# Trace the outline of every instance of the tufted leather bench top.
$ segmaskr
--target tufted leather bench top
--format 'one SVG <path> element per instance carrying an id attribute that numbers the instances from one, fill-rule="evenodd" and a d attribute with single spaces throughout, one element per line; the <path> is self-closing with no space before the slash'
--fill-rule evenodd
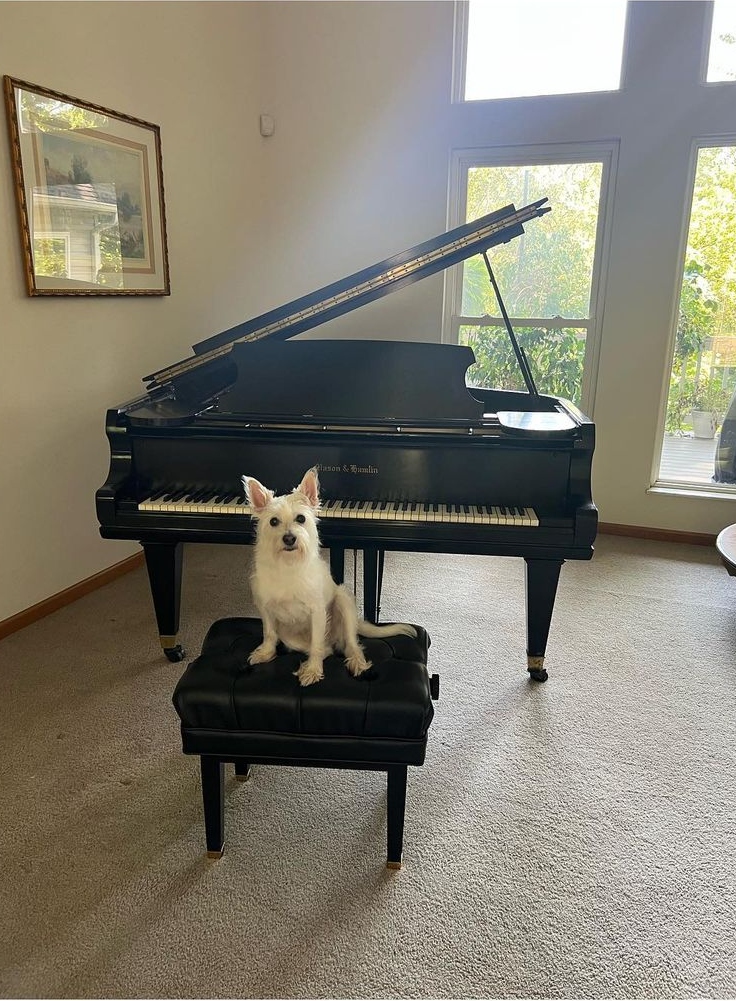
<path id="1" fill-rule="evenodd" d="M 275 661 L 250 667 L 247 656 L 263 640 L 261 619 L 244 617 L 219 619 L 209 628 L 200 655 L 189 664 L 174 690 L 173 702 L 181 721 L 183 749 L 186 753 L 242 756 L 254 760 L 317 764 L 330 759 L 378 764 L 386 762 L 420 765 L 424 760 L 428 728 L 433 716 L 427 661 L 429 638 L 424 628 L 417 626 L 417 638 L 403 636 L 360 639 L 372 668 L 357 679 L 348 673 L 343 658 L 333 655 L 325 660 L 323 681 L 303 687 L 294 674 L 304 656 L 279 648 Z"/>

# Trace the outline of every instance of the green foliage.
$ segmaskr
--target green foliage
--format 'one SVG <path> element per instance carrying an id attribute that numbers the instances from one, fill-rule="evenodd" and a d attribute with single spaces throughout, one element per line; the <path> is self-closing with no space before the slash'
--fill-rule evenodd
<path id="1" fill-rule="evenodd" d="M 707 337 L 713 332 L 718 303 L 706 274 L 708 266 L 702 262 L 703 253 L 691 250 L 691 255 L 685 264 L 678 315 L 675 349 L 675 362 L 682 364 L 702 350 Z"/>
<path id="2" fill-rule="evenodd" d="M 520 328 L 514 331 L 527 359 L 538 390 L 579 403 L 585 352 L 585 340 L 576 329 Z M 468 374 L 469 383 L 487 388 L 526 389 L 521 372 L 506 330 L 502 327 L 473 327 L 461 328 L 461 341 L 472 346 L 477 361 Z"/>
<path id="3" fill-rule="evenodd" d="M 33 251 L 34 270 L 37 275 L 47 277 L 67 277 L 66 264 L 66 251 L 64 241 L 52 238 L 34 238 Z"/>
<path id="4" fill-rule="evenodd" d="M 719 422 L 723 418 L 736 384 L 736 378 L 733 374 L 706 376 L 712 360 L 709 354 L 708 337 L 736 335 L 736 273 L 733 262 L 736 258 L 736 147 L 702 147 L 699 152 L 680 300 L 665 427 L 670 433 L 689 428 L 691 410 L 703 410 L 715 413 Z"/>
<path id="5" fill-rule="evenodd" d="M 734 388 L 716 378 L 710 379 L 702 378 L 697 381 L 687 378 L 684 383 L 672 383 L 669 394 L 665 428 L 669 433 L 676 433 L 690 426 L 690 416 L 693 410 L 715 413 L 717 423 L 721 422 L 728 408 Z"/>
<path id="6" fill-rule="evenodd" d="M 93 179 L 88 169 L 88 164 L 86 159 L 79 155 L 73 155 L 71 163 L 71 168 L 69 172 L 68 179 L 71 184 L 93 184 Z"/>
<path id="7" fill-rule="evenodd" d="M 20 93 L 20 111 L 24 129 L 49 132 L 82 129 L 102 128 L 108 125 L 109 117 L 90 108 L 69 103 L 55 97 L 23 89 Z"/>
<path id="8" fill-rule="evenodd" d="M 595 248 L 602 165 L 596 163 L 575 163 L 554 165 L 477 167 L 468 171 L 468 219 L 472 219 L 512 203 L 518 208 L 542 197 L 548 197 L 554 213 L 527 225 L 523 235 L 493 249 L 488 255 L 510 317 L 544 317 L 588 318 L 590 306 L 590 285 Z M 580 403 L 585 347 L 585 331 L 574 327 L 519 326 L 518 321 L 514 324 L 516 336 L 525 352 L 538 389 Z M 473 347 L 477 361 L 468 378 L 477 385 L 499 388 L 526 388 L 504 326 L 492 325 L 461 327 L 459 340 Z M 465 262 L 462 315 L 499 318 L 500 311 L 482 256 Z"/>
<path id="9" fill-rule="evenodd" d="M 512 203 L 519 207 L 545 195 L 549 199 L 553 213 L 527 225 L 524 234 L 490 251 L 489 257 L 510 316 L 541 319 L 545 317 L 588 318 L 590 310 L 590 285 L 597 234 L 601 178 L 601 164 L 573 163 L 527 167 L 514 165 L 473 167 L 468 172 L 467 213 L 468 220 Z M 689 414 L 696 404 L 723 416 L 736 383 L 736 372 L 712 374 L 709 338 L 736 334 L 736 146 L 712 147 L 699 150 L 684 273 L 681 287 L 666 425 L 669 432 L 689 428 Z M 537 325 L 516 330 L 540 390 L 580 402 L 585 347 L 584 332 L 573 324 L 562 330 Z M 478 362 L 469 377 L 482 385 L 513 388 L 524 386 L 504 328 L 489 324 L 478 327 L 461 327 L 460 340 L 473 346 Z M 481 256 L 464 263 L 462 315 L 496 319 L 501 315 Z"/>
<path id="10" fill-rule="evenodd" d="M 117 204 L 118 210 L 123 221 L 128 222 L 135 214 L 140 215 L 141 211 L 140 206 L 134 203 L 131 198 L 129 192 L 124 190 L 117 200 Z"/>
<path id="11" fill-rule="evenodd" d="M 517 208 L 539 198 L 548 197 L 553 213 L 527 224 L 524 234 L 491 250 L 489 256 L 510 316 L 588 318 L 590 306 L 590 283 L 594 257 L 602 166 L 598 163 L 572 163 L 533 166 L 497 166 L 472 168 L 468 173 L 467 216 L 470 220 L 513 202 Z M 462 308 L 463 315 L 500 315 L 482 258 L 476 256 L 465 267 L 465 285 L 467 289 Z"/>
<path id="12" fill-rule="evenodd" d="M 99 242 L 101 265 L 97 273 L 96 280 L 98 285 L 113 287 L 121 287 L 122 259 L 120 229 L 115 225 L 108 228 L 101 233 Z"/>

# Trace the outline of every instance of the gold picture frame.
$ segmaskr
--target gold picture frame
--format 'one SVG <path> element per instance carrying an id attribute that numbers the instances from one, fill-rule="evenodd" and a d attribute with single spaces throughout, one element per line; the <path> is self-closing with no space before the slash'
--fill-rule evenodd
<path id="1" fill-rule="evenodd" d="M 157 125 L 5 75 L 4 90 L 27 289 L 30 296 L 57 295 L 169 295 L 170 289 L 160 133 Z"/>

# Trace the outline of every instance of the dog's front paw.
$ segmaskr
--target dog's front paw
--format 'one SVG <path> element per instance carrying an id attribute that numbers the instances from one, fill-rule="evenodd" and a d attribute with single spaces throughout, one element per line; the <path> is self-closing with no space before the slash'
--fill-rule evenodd
<path id="1" fill-rule="evenodd" d="M 276 645 L 264 642 L 254 649 L 248 659 L 249 664 L 254 665 L 260 663 L 268 662 L 274 659 L 276 655 Z"/>
<path id="2" fill-rule="evenodd" d="M 302 686 L 307 686 L 322 680 L 323 676 L 323 665 L 321 661 L 314 661 L 308 658 L 295 673 L 298 677 L 299 681 Z"/>
<path id="3" fill-rule="evenodd" d="M 348 670 L 355 678 L 371 668 L 371 662 L 367 661 L 361 653 L 350 657 L 346 657 L 345 661 Z"/>

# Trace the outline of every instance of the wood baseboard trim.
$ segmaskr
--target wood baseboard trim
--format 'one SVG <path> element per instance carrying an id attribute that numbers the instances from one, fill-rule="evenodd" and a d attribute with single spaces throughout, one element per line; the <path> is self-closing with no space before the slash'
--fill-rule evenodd
<path id="1" fill-rule="evenodd" d="M 103 586 L 143 565 L 145 556 L 140 552 L 51 596 L 24 610 L 0 622 L 0 640 L 14 633 Z"/>
<path id="2" fill-rule="evenodd" d="M 598 527 L 599 533 L 658 541 L 690 544 L 704 546 L 715 546 L 716 535 L 669 530 L 664 530 L 643 526 L 634 526 L 609 523 L 600 523 Z"/>

